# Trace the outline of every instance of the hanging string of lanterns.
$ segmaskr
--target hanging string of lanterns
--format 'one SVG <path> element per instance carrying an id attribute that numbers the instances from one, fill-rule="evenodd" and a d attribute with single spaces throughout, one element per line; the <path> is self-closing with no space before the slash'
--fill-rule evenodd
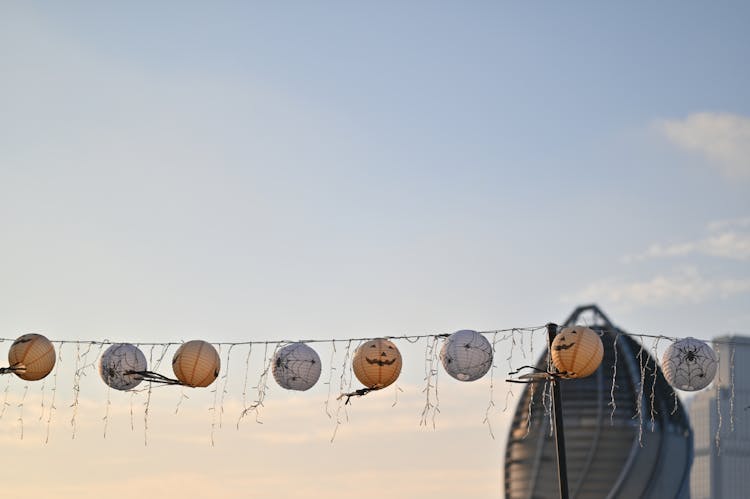
<path id="1" fill-rule="evenodd" d="M 486 375 L 493 363 L 493 347 L 484 335 L 488 333 L 509 332 L 535 332 L 538 328 L 516 328 L 485 332 L 461 330 L 449 335 L 441 334 L 368 339 L 357 348 L 351 360 L 352 371 L 364 388 L 343 396 L 361 395 L 387 387 L 397 380 L 401 372 L 403 361 L 400 351 L 391 339 L 445 338 L 439 357 L 445 372 L 455 379 L 464 382 L 476 381 Z M 172 359 L 173 378 L 148 370 L 146 356 L 137 346 L 127 343 L 112 343 L 99 358 L 99 374 L 106 385 L 117 390 L 132 390 L 144 381 L 197 388 L 210 386 L 219 376 L 221 365 L 219 354 L 212 344 L 202 340 L 193 340 L 180 344 Z M 673 341 L 661 357 L 664 376 L 674 388 L 686 391 L 696 391 L 706 388 L 715 377 L 718 361 L 716 354 L 706 342 L 693 338 L 673 338 L 651 335 L 639 335 Z M 603 345 L 598 332 L 584 326 L 561 328 L 550 346 L 551 360 L 556 369 L 555 376 L 572 379 L 586 377 L 595 372 L 603 358 Z M 290 343 L 277 350 L 272 359 L 272 373 L 277 384 L 286 390 L 307 391 L 317 383 L 321 375 L 322 363 L 316 351 L 307 344 L 332 340 L 307 340 Z M 14 340 L 8 352 L 9 366 L 0 368 L 0 374 L 12 373 L 27 381 L 37 381 L 47 376 L 55 366 L 56 357 L 54 344 L 42 334 L 23 334 Z M 229 345 L 260 343 L 269 342 L 242 342 Z M 103 345 L 109 342 L 78 342 Z M 172 345 L 163 343 L 151 345 Z"/>

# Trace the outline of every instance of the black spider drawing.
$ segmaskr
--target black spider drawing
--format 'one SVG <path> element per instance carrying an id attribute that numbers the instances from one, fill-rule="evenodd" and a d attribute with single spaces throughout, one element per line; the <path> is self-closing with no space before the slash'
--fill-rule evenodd
<path id="1" fill-rule="evenodd" d="M 694 344 L 680 345 L 676 346 L 678 354 L 674 361 L 674 370 L 676 379 L 683 380 L 679 383 L 689 387 L 696 386 L 703 386 L 706 381 L 696 382 L 699 380 L 705 380 L 713 376 L 715 358 L 701 348 L 701 346 Z M 692 380 L 696 380 L 695 384 Z"/>
<path id="2" fill-rule="evenodd" d="M 697 360 L 698 356 L 698 348 L 696 347 L 687 347 L 682 350 L 682 354 L 684 355 L 684 359 L 688 362 L 694 362 Z"/>

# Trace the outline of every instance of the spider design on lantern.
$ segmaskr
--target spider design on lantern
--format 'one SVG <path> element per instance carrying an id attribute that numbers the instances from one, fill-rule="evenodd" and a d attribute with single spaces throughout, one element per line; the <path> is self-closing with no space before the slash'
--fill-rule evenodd
<path id="1" fill-rule="evenodd" d="M 696 348 L 687 348 L 685 349 L 684 349 L 683 353 L 687 362 L 695 362 L 697 358 L 697 353 L 698 353 Z"/>
<path id="2" fill-rule="evenodd" d="M 493 348 L 487 339 L 481 334 L 473 330 L 460 330 L 450 335 L 444 343 L 440 353 L 440 357 L 444 368 L 450 376 L 460 381 L 474 381 L 485 375 L 491 367 L 493 358 Z"/>
<path id="3" fill-rule="evenodd" d="M 673 343 L 666 351 L 662 360 L 664 374 L 667 380 L 676 388 L 687 391 L 695 391 L 706 387 L 714 378 L 717 367 L 717 358 L 710 346 L 704 342 L 693 338 L 686 338 Z"/>
<path id="4" fill-rule="evenodd" d="M 319 356 L 313 349 L 304 343 L 299 342 L 290 344 L 282 348 L 276 353 L 273 368 L 273 375 L 278 384 L 285 389 L 303 391 L 308 390 L 317 383 L 321 373 L 321 365 Z"/>

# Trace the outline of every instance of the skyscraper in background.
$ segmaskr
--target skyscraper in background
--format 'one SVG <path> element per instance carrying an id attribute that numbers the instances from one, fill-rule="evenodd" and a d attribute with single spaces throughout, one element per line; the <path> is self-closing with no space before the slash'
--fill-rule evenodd
<path id="1" fill-rule="evenodd" d="M 742 499 L 750 496 L 750 487 L 746 484 L 750 473 L 750 338 L 737 336 L 722 336 L 714 339 L 714 348 L 719 358 L 719 369 L 712 389 L 707 389 L 696 394 L 689 403 L 689 415 L 694 434 L 694 450 L 695 454 L 691 476 L 690 485 L 692 499 Z"/>

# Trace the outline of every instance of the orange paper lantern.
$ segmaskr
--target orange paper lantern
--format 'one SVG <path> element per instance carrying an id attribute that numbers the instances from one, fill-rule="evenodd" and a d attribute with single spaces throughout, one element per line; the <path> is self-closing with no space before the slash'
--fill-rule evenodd
<path id="1" fill-rule="evenodd" d="M 563 328 L 555 337 L 551 345 L 552 361 L 556 368 L 566 378 L 581 378 L 591 375 L 600 366 L 603 356 L 603 344 L 598 334 L 590 328 L 581 326 Z"/>
<path id="2" fill-rule="evenodd" d="M 399 376 L 402 365 L 401 355 L 395 344 L 383 338 L 367 341 L 356 350 L 353 359 L 353 371 L 358 380 L 369 389 L 377 390 L 392 384 Z"/>
<path id="3" fill-rule="evenodd" d="M 174 373 L 180 382 L 191 387 L 208 387 L 218 376 L 220 368 L 220 359 L 217 351 L 210 343 L 200 340 L 192 340 L 181 345 L 175 353 L 172 362 L 172 366 Z"/>
<path id="4" fill-rule="evenodd" d="M 8 353 L 8 358 L 10 366 L 15 374 L 22 379 L 29 381 L 34 381 L 42 379 L 49 374 L 55 365 L 56 357 L 54 347 L 50 341 L 42 335 L 32 333 L 23 335 L 16 339 L 11 346 Z"/>

